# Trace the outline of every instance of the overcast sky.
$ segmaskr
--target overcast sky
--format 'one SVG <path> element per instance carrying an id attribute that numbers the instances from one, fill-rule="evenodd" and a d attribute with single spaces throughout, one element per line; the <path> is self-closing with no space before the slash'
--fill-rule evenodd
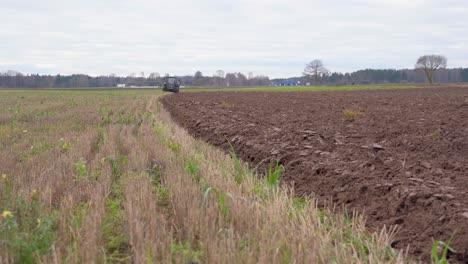
<path id="1" fill-rule="evenodd" d="M 325 1 L 303 0 L 212 0 L 184 1 L 178 0 L 162 1 L 140 0 L 82 0 L 78 1 L 56 0 L 0 0 L 0 71 L 15 70 L 27 73 L 63 73 L 110 74 L 127 75 L 133 72 L 183 74 L 192 74 L 198 69 L 205 75 L 212 75 L 218 68 L 228 72 L 249 72 L 277 77 L 300 76 L 306 63 L 314 59 L 322 59 L 328 70 L 344 72 L 367 68 L 412 68 L 418 56 L 425 54 L 442 54 L 448 56 L 448 67 L 468 67 L 468 0 L 329 0 Z"/>

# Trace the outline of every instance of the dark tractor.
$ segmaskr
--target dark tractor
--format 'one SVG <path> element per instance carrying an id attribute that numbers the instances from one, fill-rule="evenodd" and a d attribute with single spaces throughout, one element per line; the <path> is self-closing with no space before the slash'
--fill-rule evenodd
<path id="1" fill-rule="evenodd" d="M 180 88 L 180 83 L 181 83 L 179 78 L 171 76 L 167 76 L 163 78 L 163 86 L 162 90 L 171 92 L 178 93 Z"/>

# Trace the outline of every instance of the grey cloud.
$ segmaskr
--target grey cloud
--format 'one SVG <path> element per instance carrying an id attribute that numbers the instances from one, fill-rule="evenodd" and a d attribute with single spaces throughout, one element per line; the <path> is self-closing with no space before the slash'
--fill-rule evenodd
<path id="1" fill-rule="evenodd" d="M 468 26 L 468 21 L 465 17 L 468 10 L 468 2 L 458 0 L 439 1 L 431 0 L 337 0 L 321 1 L 299 0 L 285 1 L 281 0 L 233 1 L 220 0 L 190 1 L 175 0 L 169 1 L 116 1 L 104 0 L 60 1 L 48 0 L 40 1 L 26 0 L 20 1 L 2 0 L 0 22 L 0 71 L 14 68 L 19 71 L 53 73 L 126 74 L 139 71 L 181 74 L 192 74 L 197 69 L 208 75 L 220 68 L 229 71 L 253 72 L 274 77 L 300 75 L 305 64 L 312 59 L 321 58 L 332 71 L 350 71 L 368 67 L 381 68 L 412 68 L 417 56 L 427 53 L 441 53 L 447 56 L 451 67 L 468 66 L 468 36 L 465 31 Z"/>

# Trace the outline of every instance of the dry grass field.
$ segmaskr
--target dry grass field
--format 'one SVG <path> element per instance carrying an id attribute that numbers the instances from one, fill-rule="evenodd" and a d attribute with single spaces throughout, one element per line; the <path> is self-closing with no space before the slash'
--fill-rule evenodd
<path id="1" fill-rule="evenodd" d="M 257 177 L 251 168 L 237 159 L 234 152 L 229 155 L 203 142 L 195 140 L 173 122 L 157 100 L 161 93 L 154 91 L 0 91 L 0 224 L 0 263 L 403 263 L 408 262 L 403 255 L 391 249 L 392 229 L 370 234 L 365 230 L 363 218 L 331 210 L 317 208 L 313 199 L 292 198 L 291 190 L 279 188 L 280 167 L 273 168 L 263 177 Z"/>

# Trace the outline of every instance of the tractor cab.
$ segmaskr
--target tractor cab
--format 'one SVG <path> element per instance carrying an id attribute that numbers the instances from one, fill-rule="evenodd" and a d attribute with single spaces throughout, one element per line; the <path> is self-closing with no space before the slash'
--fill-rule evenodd
<path id="1" fill-rule="evenodd" d="M 174 76 L 167 76 L 163 78 L 163 91 L 167 91 L 171 92 L 178 93 L 180 88 L 180 79 Z"/>

